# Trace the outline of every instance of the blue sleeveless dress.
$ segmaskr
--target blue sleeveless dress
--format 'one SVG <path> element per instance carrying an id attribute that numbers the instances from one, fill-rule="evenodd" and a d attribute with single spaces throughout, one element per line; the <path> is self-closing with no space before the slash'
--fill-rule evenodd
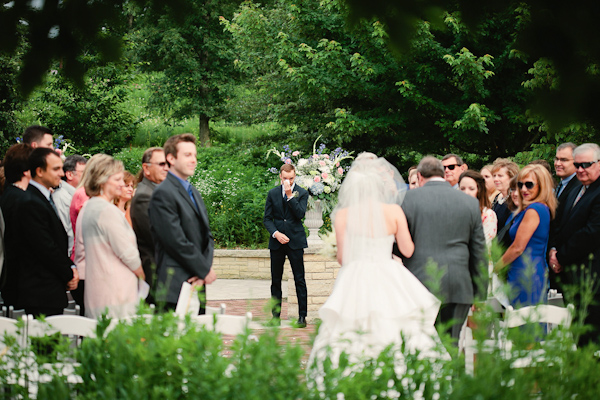
<path id="1" fill-rule="evenodd" d="M 532 305 L 542 303 L 546 301 L 547 289 L 547 273 L 548 267 L 546 257 L 550 226 L 550 211 L 548 207 L 541 203 L 532 203 L 524 210 L 515 216 L 513 225 L 509 230 L 510 237 L 514 241 L 518 229 L 523 219 L 526 212 L 531 209 L 539 215 L 540 221 L 539 225 L 530 239 L 522 255 L 512 262 L 508 273 L 507 280 L 513 291 L 511 298 L 511 305 L 516 308 L 522 306 Z"/>

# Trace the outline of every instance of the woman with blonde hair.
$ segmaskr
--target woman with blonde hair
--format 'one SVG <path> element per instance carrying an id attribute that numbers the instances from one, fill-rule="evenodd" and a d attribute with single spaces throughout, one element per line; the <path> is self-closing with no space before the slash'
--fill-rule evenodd
<path id="1" fill-rule="evenodd" d="M 494 181 L 492 172 L 493 166 L 492 164 L 488 164 L 483 167 L 480 171 L 481 174 L 485 180 L 486 192 L 491 205 L 500 193 L 496 187 Z"/>
<path id="2" fill-rule="evenodd" d="M 85 258 L 86 289 L 84 293 L 85 315 L 94 319 L 107 312 L 109 316 L 119 318 L 134 314 L 139 301 L 138 292 L 138 279 L 145 279 L 134 233 L 122 212 L 112 203 L 121 195 L 124 184 L 123 178 L 124 172 L 123 164 L 107 155 L 97 155 L 92 158 L 86 167 L 87 177 L 84 188 L 90 198 L 84 205 L 77 220 L 77 232 L 76 249 L 77 257 Z"/>
<path id="3" fill-rule="evenodd" d="M 518 174 L 517 183 L 519 195 L 517 208 L 513 223 L 509 231 L 510 236 L 513 241 L 496 266 L 496 272 L 508 267 L 507 281 L 512 288 L 511 304 L 516 307 L 541 303 L 545 301 L 546 292 L 547 264 L 546 260 L 547 248 L 550 226 L 550 221 L 554 216 L 557 202 L 553 192 L 554 187 L 551 175 L 543 166 L 531 164 L 523 168 Z"/>
<path id="4" fill-rule="evenodd" d="M 499 158 L 494 163 L 492 169 L 493 180 L 496 188 L 500 193 L 494 200 L 492 204 L 492 210 L 496 213 L 498 220 L 498 231 L 500 231 L 504 226 L 511 213 L 506 203 L 510 186 L 510 180 L 519 173 L 519 168 L 517 164 L 505 158 Z"/>

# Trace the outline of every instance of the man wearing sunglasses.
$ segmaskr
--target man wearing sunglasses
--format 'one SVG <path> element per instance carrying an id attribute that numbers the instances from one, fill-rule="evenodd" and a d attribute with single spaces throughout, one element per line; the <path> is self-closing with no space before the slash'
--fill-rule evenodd
<path id="1" fill-rule="evenodd" d="M 577 178 L 582 184 L 580 190 L 573 190 L 566 199 L 561 220 L 555 227 L 555 231 L 551 238 L 549 257 L 549 266 L 558 277 L 563 286 L 575 284 L 577 288 L 582 283 L 580 278 L 582 270 L 578 267 L 583 266 L 583 271 L 589 277 L 593 275 L 600 276 L 600 163 L 600 148 L 597 144 L 587 143 L 576 148 L 573 153 Z M 584 345 L 590 342 L 600 343 L 599 337 L 600 333 L 600 294 L 596 291 L 593 304 L 588 307 L 588 315 L 584 322 L 595 328 L 590 332 L 586 332 L 580 337 L 579 344 Z M 573 302 L 579 307 L 580 297 L 568 292 L 564 294 L 567 301 Z"/>
<path id="2" fill-rule="evenodd" d="M 454 189 L 458 189 L 458 184 L 459 178 L 462 173 L 468 169 L 468 165 L 464 163 L 461 157 L 455 154 L 448 154 L 443 157 L 442 162 L 444 169 L 444 178 Z"/>
<path id="3" fill-rule="evenodd" d="M 154 278 L 154 273 L 153 266 L 155 265 L 154 246 L 152 238 L 148 213 L 149 202 L 155 187 L 166 178 L 169 168 L 166 162 L 165 154 L 162 148 L 158 147 L 152 147 L 145 151 L 142 158 L 142 169 L 138 177 L 138 185 L 134 196 L 131 203 L 131 213 L 132 225 L 137 238 L 137 242 L 142 262 L 146 282 L 151 285 Z M 147 302 L 153 302 L 150 295 Z"/>

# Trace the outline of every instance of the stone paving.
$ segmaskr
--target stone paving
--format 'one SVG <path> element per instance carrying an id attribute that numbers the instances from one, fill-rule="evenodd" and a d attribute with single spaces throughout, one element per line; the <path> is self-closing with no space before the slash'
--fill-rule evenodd
<path id="1" fill-rule="evenodd" d="M 270 320 L 272 314 L 268 308 L 270 296 L 270 281 L 254 280 L 218 279 L 215 283 L 207 287 L 207 306 L 218 307 L 223 303 L 226 307 L 226 314 L 235 315 L 245 315 L 247 311 L 252 313 L 253 322 L 264 323 Z M 282 325 L 280 329 L 280 336 L 282 340 L 287 340 L 293 343 L 299 343 L 305 350 L 305 357 L 302 361 L 306 361 L 310 352 L 316 329 L 316 325 L 310 324 L 305 328 L 300 329 L 294 328 L 289 324 L 293 321 L 288 321 L 288 312 L 287 291 L 284 283 L 282 308 L 281 313 Z M 233 337 L 224 336 L 224 342 L 227 347 L 233 341 Z M 257 330 L 255 334 L 259 335 L 265 330 Z"/>

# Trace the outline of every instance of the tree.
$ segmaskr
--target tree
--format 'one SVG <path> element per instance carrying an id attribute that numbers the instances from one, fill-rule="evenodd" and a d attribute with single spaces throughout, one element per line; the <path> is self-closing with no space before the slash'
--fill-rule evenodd
<path id="1" fill-rule="evenodd" d="M 386 27 L 379 20 L 362 20 L 351 30 L 344 25 L 349 12 L 343 3 L 334 0 L 316 1 L 295 4 L 280 0 L 273 8 L 246 3 L 231 21 L 223 22 L 236 39 L 237 65 L 250 75 L 256 75 L 255 84 L 259 91 L 266 92 L 278 121 L 306 134 L 325 133 L 329 138 L 354 149 L 371 150 L 399 161 L 411 150 L 427 153 L 443 153 L 454 151 L 475 153 L 492 158 L 509 155 L 528 149 L 531 143 L 538 141 L 544 133 L 527 134 L 530 123 L 526 116 L 526 100 L 531 92 L 521 84 L 528 78 L 529 63 L 513 46 L 518 35 L 524 28 L 525 10 L 517 7 L 490 14 L 476 32 L 471 32 L 462 21 L 459 13 L 445 13 L 444 29 L 437 29 L 430 23 L 421 20 L 409 49 L 398 57 L 390 50 Z"/>
<path id="2" fill-rule="evenodd" d="M 143 8 L 135 8 L 131 10 L 133 30 L 130 36 L 133 52 L 142 62 L 143 69 L 163 72 L 155 77 L 151 104 L 174 118 L 199 116 L 199 138 L 202 145 L 209 144 L 209 119 L 219 115 L 222 106 L 239 74 L 234 68 L 233 53 L 230 48 L 230 34 L 224 31 L 219 22 L 219 17 L 223 15 L 232 15 L 240 1 L 207 0 L 202 2 L 187 0 L 188 14 L 179 22 L 169 17 L 170 13 L 156 12 Z M 171 8 L 166 4 L 165 9 Z"/>
<path id="3" fill-rule="evenodd" d="M 524 0 L 517 2 L 509 2 L 509 7 L 525 9 L 523 17 L 527 22 L 515 43 L 514 48 L 534 61 L 545 59 L 550 61 L 558 81 L 552 90 L 545 86 L 536 87 L 529 99 L 529 105 L 557 130 L 570 124 L 586 120 L 596 126 L 600 120 L 596 105 L 600 99 L 600 77 L 598 66 L 600 62 L 600 46 L 595 38 L 600 37 L 600 25 L 596 22 L 600 16 L 600 4 L 594 0 L 583 0 L 576 4 L 562 1 L 532 0 Z M 408 51 L 412 39 L 418 30 L 417 20 L 431 20 L 440 27 L 444 11 L 454 10 L 460 13 L 464 22 L 472 34 L 476 33 L 481 25 L 487 21 L 489 15 L 501 12 L 507 3 L 489 0 L 344 0 L 350 7 L 349 20 L 359 25 L 361 20 L 376 18 L 384 23 L 394 47 L 401 52 Z"/>

